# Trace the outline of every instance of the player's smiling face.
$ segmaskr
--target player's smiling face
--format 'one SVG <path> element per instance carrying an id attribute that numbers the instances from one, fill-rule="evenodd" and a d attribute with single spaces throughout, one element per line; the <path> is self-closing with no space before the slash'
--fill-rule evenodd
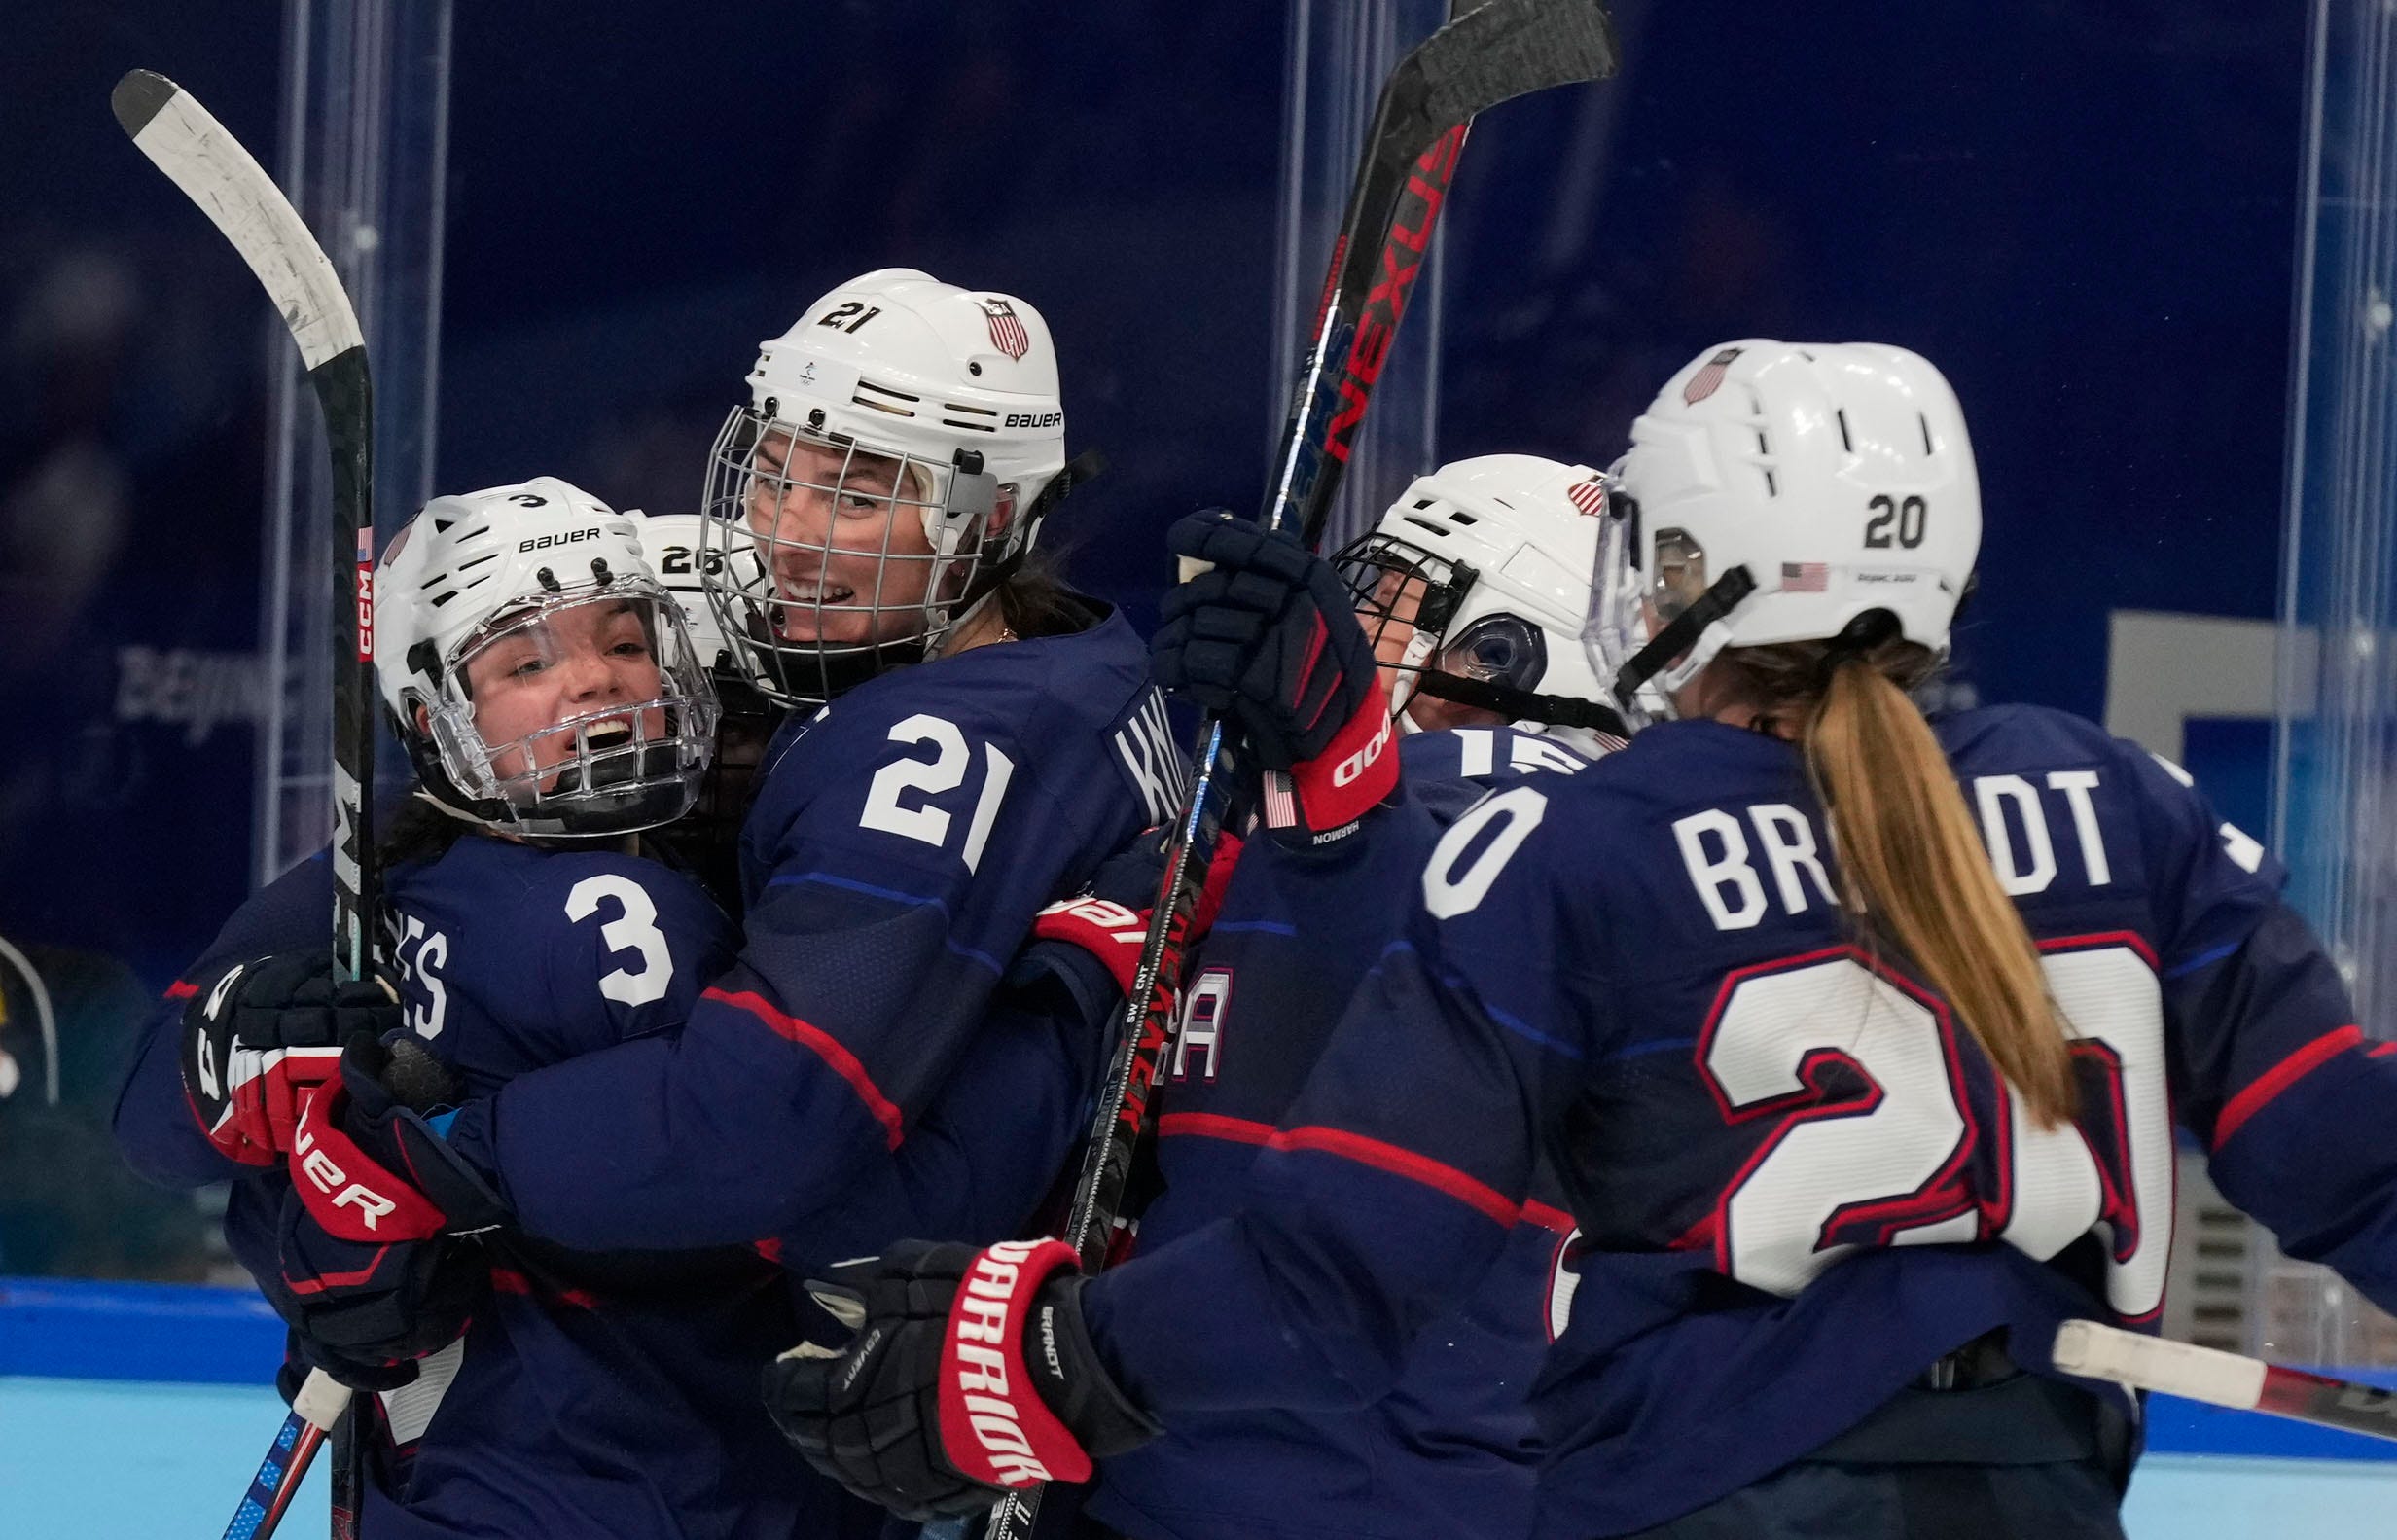
<path id="1" fill-rule="evenodd" d="M 771 624 L 782 641 L 848 645 L 900 639 L 924 628 L 923 608 L 936 562 L 921 518 L 925 489 L 914 483 L 921 471 L 891 457 L 777 432 L 764 434 L 755 451 L 745 508 L 749 528 L 772 575 L 775 602 L 770 606 Z"/>
<path id="2" fill-rule="evenodd" d="M 555 768 L 578 754 L 576 732 L 544 732 L 563 722 L 597 717 L 582 735 L 595 751 L 632 739 L 661 742 L 667 734 L 663 708 L 630 709 L 661 698 L 663 683 L 642 606 L 631 599 L 596 599 L 556 609 L 536 622 L 503 627 L 465 658 L 465 675 L 479 734 L 493 753 L 492 771 L 503 780 Z"/>

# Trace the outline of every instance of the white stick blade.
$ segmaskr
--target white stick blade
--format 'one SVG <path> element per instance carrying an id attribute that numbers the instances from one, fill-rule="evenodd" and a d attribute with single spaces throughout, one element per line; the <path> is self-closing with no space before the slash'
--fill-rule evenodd
<path id="1" fill-rule="evenodd" d="M 280 190 L 238 141 L 186 91 L 153 71 L 128 72 L 112 93 L 112 108 L 135 145 L 201 209 L 241 255 L 282 316 L 310 370 L 363 341 L 358 323 L 335 268 Z"/>
<path id="2" fill-rule="evenodd" d="M 2167 1341 L 2090 1321 L 2076 1319 L 2058 1327 L 2052 1357 L 2057 1367 L 2065 1373 L 2246 1411 L 2256 1408 L 2261 1397 L 2268 1366 L 2261 1361 L 2210 1348 Z"/>

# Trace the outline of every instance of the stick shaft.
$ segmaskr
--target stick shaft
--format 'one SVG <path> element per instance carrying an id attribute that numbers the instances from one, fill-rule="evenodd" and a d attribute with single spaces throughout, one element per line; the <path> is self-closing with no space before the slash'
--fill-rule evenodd
<path id="1" fill-rule="evenodd" d="M 2092 1321 L 2069 1321 L 2058 1328 L 2053 1352 L 2055 1366 L 2069 1374 L 2237 1410 L 2250 1411 L 2397 1441 L 2397 1391 L 2279 1366 L 2216 1349 L 2159 1339 Z"/>

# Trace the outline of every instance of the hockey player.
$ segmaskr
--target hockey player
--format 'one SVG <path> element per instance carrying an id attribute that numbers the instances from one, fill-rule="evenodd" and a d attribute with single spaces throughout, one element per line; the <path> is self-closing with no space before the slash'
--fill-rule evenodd
<path id="1" fill-rule="evenodd" d="M 1663 721 L 1578 776 L 1498 790 L 1449 828 L 1420 876 L 1416 920 L 1361 990 L 1315 1077 L 1255 1166 L 1245 1212 L 1085 1282 L 1056 1246 L 907 1247 L 837 1274 L 863 1295 L 866 1328 L 843 1360 L 780 1367 L 782 1414 L 826 1464 L 871 1494 L 923 1490 L 923 1474 L 1016 1484 L 1123 1451 L 1184 1416 L 1231 1406 L 1342 1406 L 1380 1394 L 1419 1328 L 1478 1278 L 1518 1222 L 1537 1150 L 1555 1157 L 1580 1232 L 1570 1316 L 1534 1395 L 1551 1445 L 1534 1534 L 2114 1536 L 2129 1442 L 2124 1401 L 2054 1375 L 2048 1352 L 2058 1320 L 2155 1321 L 2170 1244 L 2175 1122 L 2208 1151 L 2213 1179 L 2298 1256 L 2329 1263 L 2381 1305 L 2397 1305 L 2397 1066 L 2362 1041 L 2334 965 L 2279 895 L 2261 847 L 2218 819 L 2181 772 L 2064 713 L 1998 706 L 1926 723 L 1905 692 L 1938 662 L 1980 546 L 1980 496 L 1960 410 L 1932 366 L 1897 348 L 1743 340 L 1707 352 L 1674 376 L 1635 426 L 1592 624 L 1598 668 Z M 989 1352 L 1005 1383 L 964 1383 Z"/>
<path id="2" fill-rule="evenodd" d="M 1606 698 L 1579 639 L 1588 604 L 1588 574 L 1606 504 L 1603 480 L 1594 472 L 1528 455 L 1496 454 L 1456 462 L 1413 482 L 1370 532 L 1337 554 L 1332 563 L 1347 583 L 1401 733 L 1513 724 L 1520 732 L 1507 744 L 1525 764 L 1569 770 L 1622 744 L 1627 726 Z M 1457 776 L 1476 777 L 1493 766 L 1480 751 L 1493 740 L 1461 739 Z M 1411 782 L 1449 780 L 1450 774 L 1425 774 L 1409 761 Z M 1571 756 L 1552 755 L 1549 744 L 1569 746 Z"/>
<path id="3" fill-rule="evenodd" d="M 416 1188 L 452 1231 L 502 1223 L 577 1249 L 685 1248 L 769 1237 L 795 1270 L 884 1243 L 914 1214 L 939 1211 L 992 1238 L 1016 1232 L 1063 1161 L 1100 1049 L 1088 1032 L 1016 1042 L 988 1026 L 992 997 L 1042 907 L 1087 882 L 1102 859 L 1171 808 L 1183 778 L 1138 639 L 1121 616 L 1067 590 L 1026 562 L 1042 518 L 1077 473 L 1065 463 L 1055 354 L 1042 319 L 1024 301 L 948 286 L 911 269 L 883 269 L 836 288 L 765 348 L 714 449 L 704 509 L 714 559 L 702 575 L 728 638 L 792 714 L 768 751 L 741 842 L 744 941 L 739 960 L 703 990 L 686 1029 L 523 1075 L 435 1124 L 403 1107 L 352 1108 L 341 1135 L 380 1190 Z M 946 1165 L 912 1162 L 935 1098 L 977 1122 L 978 1155 Z M 303 1188 L 329 1230 L 342 1221 L 328 1196 Z"/>
<path id="4" fill-rule="evenodd" d="M 645 561 L 639 522 L 557 479 L 544 478 L 432 502 L 386 548 L 376 578 L 379 693 L 417 773 L 417 788 L 391 817 L 385 846 L 398 1004 L 411 1037 L 464 1091 L 487 1094 L 520 1072 L 623 1041 L 678 1030 L 701 987 L 734 953 L 733 924 L 687 876 L 634 853 L 632 838 L 687 811 L 708 767 L 718 707 L 680 613 Z M 373 1197 L 345 1184 L 356 1228 L 337 1236 L 317 1232 L 280 1169 L 237 1180 L 228 1200 L 228 1239 L 295 1330 L 299 1351 L 351 1384 L 383 1392 L 364 1417 L 374 1449 L 364 1525 L 373 1535 L 782 1535 L 840 1510 L 821 1486 L 773 1468 L 748 1409 L 757 1351 L 798 1328 L 780 1270 L 747 1250 L 658 1258 L 575 1256 L 530 1243 L 408 1238 Z M 265 1036 L 247 1014 L 323 987 L 316 958 L 256 956 L 321 933 L 332 891 L 328 860 L 304 862 L 252 900 L 190 977 L 177 1034 L 161 1033 L 120 1110 L 119 1132 L 139 1162 L 158 1173 L 197 1180 L 297 1153 L 302 1183 L 324 1179 L 304 1115 L 339 1036 L 299 1032 L 288 1009 Z M 327 1015 L 327 1025 L 381 1022 L 372 984 Z M 162 1101 L 177 1035 L 195 1122 Z M 214 1161 L 189 1147 L 197 1128 Z"/>
<path id="5" fill-rule="evenodd" d="M 1379 663 L 1377 690 L 1397 703 L 1404 791 L 1364 814 L 1350 836 L 1323 843 L 1299 827 L 1251 829 L 1213 924 L 1187 966 L 1181 1023 L 1154 1099 L 1156 1197 L 1140 1219 L 1140 1245 L 1163 1246 L 1236 1210 L 1246 1172 L 1303 1089 L 1347 998 L 1406 918 L 1415 874 L 1444 826 L 1485 791 L 1531 772 L 1571 773 L 1619 738 L 1580 642 L 1601 521 L 1597 472 L 1532 456 L 1502 453 L 1454 463 L 1416 480 L 1370 533 L 1333 558 Z M 1550 1338 L 1551 1284 L 1568 1221 L 1553 1182 L 1542 1181 L 1483 1284 L 1419 1336 L 1390 1392 L 1365 1409 L 1244 1408 L 1191 1414 L 1144 1447 L 1101 1463 L 1086 1512 L 1112 1530 L 1141 1540 L 1290 1533 L 1383 1538 L 1521 1533 L 1527 1526 L 1538 1444 L 1526 1393 Z M 1209 656 L 1194 628 L 1205 600 L 1192 587 L 1169 596 L 1155 654 L 1159 675 L 1209 699 Z M 1200 516 L 1176 532 L 1176 546 L 1198 555 L 1258 542 L 1254 524 Z M 1251 560 L 1223 563 L 1262 620 L 1280 603 L 1257 593 Z M 1286 544 L 1277 548 L 1291 576 L 1331 574 Z"/>

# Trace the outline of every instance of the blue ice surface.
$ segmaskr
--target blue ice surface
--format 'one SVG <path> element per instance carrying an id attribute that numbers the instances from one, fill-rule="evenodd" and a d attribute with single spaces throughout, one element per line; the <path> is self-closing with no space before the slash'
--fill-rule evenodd
<path id="1" fill-rule="evenodd" d="M 0 1377 L 0 1532 L 10 1536 L 76 1536 L 106 1540 L 211 1540 L 222 1532 L 275 1434 L 285 1409 L 270 1388 L 229 1385 Z M 2124 1515 L 2130 1540 L 2285 1540 L 2290 1536 L 2384 1534 L 2397 1508 L 2397 1463 L 2383 1460 L 2271 1458 L 2169 1453 L 2149 1455 L 2133 1479 Z M 296 1538 L 324 1534 L 328 1502 L 321 1462 L 309 1475 L 279 1533 Z"/>
<path id="2" fill-rule="evenodd" d="M 100 1540 L 216 1540 L 243 1501 L 250 1481 L 268 1452 L 287 1410 L 270 1386 L 0 1377 L 0 1535 L 79 1537 Z M 283 1521 L 277 1534 L 307 1540 L 327 1533 L 329 1500 L 321 1456 Z"/>
<path id="3" fill-rule="evenodd" d="M 97 1540 L 211 1540 L 224 1533 L 277 1435 L 286 1410 L 269 1385 L 282 1356 L 282 1328 L 253 1292 L 242 1290 L 0 1277 L 0 1538 L 68 1536 Z M 2150 1400 L 2147 1457 L 2132 1480 L 2124 1517 L 2130 1540 L 2276 1540 L 2309 1535 L 2380 1536 L 2397 1531 L 2397 1444 L 2156 1396 Z M 321 1459 L 284 1520 L 281 1535 L 311 1538 L 327 1531 L 328 1496 Z"/>

